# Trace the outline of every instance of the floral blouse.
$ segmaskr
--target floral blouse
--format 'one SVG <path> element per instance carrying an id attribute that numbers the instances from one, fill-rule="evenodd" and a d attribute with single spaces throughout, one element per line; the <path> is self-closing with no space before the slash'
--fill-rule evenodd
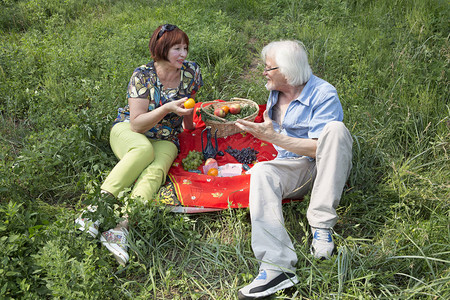
<path id="1" fill-rule="evenodd" d="M 128 85 L 127 95 L 127 99 L 132 98 L 141 98 L 149 100 L 149 104 L 148 111 L 153 110 L 171 101 L 180 99 L 184 97 L 192 97 L 203 84 L 200 67 L 196 62 L 185 61 L 182 65 L 180 83 L 177 88 L 170 88 L 164 89 L 156 73 L 156 69 L 153 60 L 146 65 L 143 65 L 135 69 Z M 148 131 L 144 133 L 148 138 L 156 139 L 169 140 L 173 142 L 179 148 L 178 134 L 182 131 L 182 123 L 183 117 L 179 116 L 174 113 L 169 113 L 156 125 Z M 118 115 L 113 124 L 121 122 L 129 122 L 130 116 L 129 106 L 127 106 L 118 109 Z"/>

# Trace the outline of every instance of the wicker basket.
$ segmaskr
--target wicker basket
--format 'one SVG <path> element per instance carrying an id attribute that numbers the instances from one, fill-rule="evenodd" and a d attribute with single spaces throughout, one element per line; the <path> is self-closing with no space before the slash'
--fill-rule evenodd
<path id="1" fill-rule="evenodd" d="M 254 113 L 242 119 L 249 121 L 254 121 L 259 112 L 259 106 L 254 101 L 246 99 L 240 98 L 231 98 L 230 101 L 226 102 L 215 101 L 203 102 L 200 107 L 200 110 L 210 118 L 203 120 L 206 126 L 210 126 L 212 134 L 214 135 L 217 128 L 217 137 L 223 137 L 230 136 L 243 131 L 235 125 L 234 126 L 234 121 L 229 121 L 223 118 L 214 115 L 210 113 L 206 110 L 204 108 L 210 105 L 212 105 L 214 109 L 219 108 L 225 105 L 230 105 L 234 103 L 239 103 L 242 107 L 249 106 L 253 106 L 257 109 Z"/>

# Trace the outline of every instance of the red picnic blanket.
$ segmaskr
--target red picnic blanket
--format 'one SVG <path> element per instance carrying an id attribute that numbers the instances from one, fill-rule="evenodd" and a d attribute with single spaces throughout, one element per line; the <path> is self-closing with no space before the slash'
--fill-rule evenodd
<path id="1" fill-rule="evenodd" d="M 197 127 L 191 131 L 184 131 L 179 136 L 181 148 L 180 152 L 169 171 L 167 183 L 159 190 L 159 200 L 168 205 L 172 205 L 174 211 L 185 212 L 198 212 L 218 210 L 229 208 L 233 208 L 248 207 L 249 200 L 248 200 L 250 180 L 250 176 L 243 171 L 241 175 L 230 177 L 217 177 L 185 171 L 182 165 L 182 159 L 186 157 L 191 150 L 202 151 L 201 135 L 205 125 L 200 116 L 198 116 L 194 110 L 194 121 Z M 244 148 L 250 147 L 258 151 L 257 158 L 257 162 L 270 160 L 274 159 L 277 153 L 272 144 L 257 139 L 250 134 L 243 132 L 226 137 L 218 138 L 218 150 L 223 152 L 224 156 L 217 155 L 216 158 L 219 167 L 229 163 L 239 163 L 236 159 L 225 151 L 229 145 L 231 148 L 240 150 Z M 254 122 L 262 122 L 265 105 L 259 105 L 259 113 Z M 201 103 L 197 103 L 195 109 L 199 109 Z M 204 146 L 206 143 L 206 133 L 204 133 Z M 203 170 L 201 165 L 197 170 Z"/>

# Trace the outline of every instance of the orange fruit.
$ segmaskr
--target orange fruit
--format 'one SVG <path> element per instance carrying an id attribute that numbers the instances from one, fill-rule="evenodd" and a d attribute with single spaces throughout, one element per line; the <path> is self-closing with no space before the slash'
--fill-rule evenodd
<path id="1" fill-rule="evenodd" d="M 195 100 L 192 98 L 187 99 L 184 103 L 184 107 L 187 109 L 193 108 L 195 105 Z"/>
<path id="2" fill-rule="evenodd" d="M 207 175 L 213 176 L 217 176 L 218 174 L 218 169 L 216 168 L 210 168 L 207 173 Z"/>
<path id="3" fill-rule="evenodd" d="M 223 110 L 224 110 L 225 114 L 229 114 L 228 113 L 230 109 L 227 105 L 225 105 L 220 108 Z"/>

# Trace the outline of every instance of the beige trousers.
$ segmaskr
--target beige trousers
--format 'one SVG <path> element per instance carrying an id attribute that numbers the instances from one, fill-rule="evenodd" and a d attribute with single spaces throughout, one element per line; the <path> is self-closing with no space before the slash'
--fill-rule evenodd
<path id="1" fill-rule="evenodd" d="M 279 159 L 257 163 L 251 170 L 250 193 L 249 200 L 252 229 L 252 248 L 257 259 L 261 262 L 260 269 L 294 271 L 297 259 L 292 242 L 284 225 L 284 218 L 282 212 L 282 199 L 288 198 L 295 199 L 301 198 L 311 190 L 311 195 L 307 215 L 310 226 L 322 228 L 331 228 L 336 224 L 338 217 L 336 211 L 345 184 L 350 172 L 352 164 L 352 145 L 353 141 L 350 133 L 342 122 L 332 121 L 325 126 L 319 138 L 316 153 L 316 159 L 312 161 L 306 157 L 287 159 Z"/>

